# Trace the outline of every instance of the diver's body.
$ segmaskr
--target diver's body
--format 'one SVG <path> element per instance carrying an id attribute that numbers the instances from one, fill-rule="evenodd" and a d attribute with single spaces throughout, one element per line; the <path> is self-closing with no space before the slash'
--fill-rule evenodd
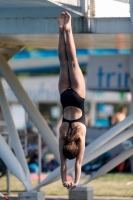
<path id="1" fill-rule="evenodd" d="M 58 52 L 60 63 L 59 91 L 61 96 L 61 101 L 63 108 L 63 116 L 62 123 L 60 129 L 59 148 L 60 152 L 61 164 L 61 176 L 63 184 L 67 188 L 71 189 L 77 186 L 80 178 L 82 162 L 84 154 L 85 146 L 85 137 L 86 133 L 85 118 L 84 108 L 85 92 L 85 83 L 83 75 L 77 61 L 76 52 L 72 31 L 71 24 L 71 15 L 67 12 L 61 14 L 58 18 L 59 28 L 59 39 Z M 75 167 L 75 179 L 73 183 L 68 183 L 66 177 L 66 158 L 71 159 L 76 158 Z M 66 39 L 65 41 L 64 31 L 66 35 Z"/>

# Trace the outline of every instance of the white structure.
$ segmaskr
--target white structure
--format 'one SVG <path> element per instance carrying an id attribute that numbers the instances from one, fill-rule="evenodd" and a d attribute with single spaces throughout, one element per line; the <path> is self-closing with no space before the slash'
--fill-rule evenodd
<path id="1" fill-rule="evenodd" d="M 0 72 L 6 80 L 23 106 L 33 122 L 46 142 L 49 148 L 54 155 L 57 161 L 60 162 L 58 148 L 58 143 L 44 120 L 39 113 L 14 74 L 11 70 L 9 64 L 6 63 L 11 57 L 21 49 L 26 46 L 42 48 L 57 48 L 58 32 L 57 17 L 61 11 L 67 10 L 71 13 L 73 18 L 72 21 L 75 43 L 78 48 L 115 48 L 122 49 L 124 48 L 133 49 L 133 27 L 130 17 L 120 18 L 91 18 L 90 13 L 90 0 L 79 0 L 71 1 L 67 0 L 63 1 L 55 0 L 47 0 L 23 1 L 17 0 L 19 1 L 0 0 Z M 107 141 L 111 149 L 112 146 L 112 141 L 115 136 L 133 123 L 133 113 L 122 122 L 114 127 L 88 146 L 87 145 L 83 163 L 84 164 L 88 162 L 90 154 L 93 153 L 94 158 L 97 154 L 97 150 L 105 153 L 107 146 Z M 1 137 L 0 141 L 1 143 L 0 147 L 1 149 L 0 154 L 5 163 L 14 174 L 24 185 L 27 191 L 32 190 L 27 175 L 28 173 L 25 165 L 21 166 L 23 155 L 19 159 L 14 156 L 7 145 L 6 145 Z M 58 167 L 54 172 L 49 175 L 46 180 L 41 182 L 35 189 L 52 182 L 60 178 L 60 170 Z M 5 119 L 8 127 L 11 127 L 15 135 L 14 124 L 9 122 L 8 114 L 10 114 L 3 94 L 0 98 L 3 112 L 7 109 L 8 115 L 5 111 Z M 133 51 L 130 56 L 129 72 L 130 74 L 130 87 L 133 95 L 133 86 L 132 82 L 133 78 L 133 66 L 132 58 Z M 132 155 L 132 146 L 131 148 L 118 157 L 119 162 Z M 104 166 L 99 172 L 100 176 L 109 170 L 108 166 Z M 73 168 L 74 161 L 68 161 L 68 171 L 70 172 Z M 117 164 L 116 160 L 112 160 L 109 165 L 113 167 Z M 16 148 L 21 152 L 19 144 L 18 146 L 14 146 L 14 150 Z M 131 15 L 132 17 L 133 7 L 131 0 Z M 130 129 L 127 134 L 130 139 L 131 136 Z M 19 167 L 19 173 L 14 169 L 16 169 L 15 165 Z M 131 113 L 133 110 L 133 102 L 132 100 Z M 119 142 L 120 137 L 117 137 L 117 142 Z M 124 141 L 125 137 L 122 137 L 122 141 Z M 9 160 L 14 160 L 14 162 L 9 162 Z M 13 134 L 11 131 L 10 133 L 13 138 Z M 118 2 L 123 4 L 122 0 Z"/>
<path id="2" fill-rule="evenodd" d="M 103 0 L 95 0 L 95 17 L 130 17 L 130 11 L 129 0 L 107 0 L 109 1 Z M 118 8 L 119 6 L 119 10 Z"/>

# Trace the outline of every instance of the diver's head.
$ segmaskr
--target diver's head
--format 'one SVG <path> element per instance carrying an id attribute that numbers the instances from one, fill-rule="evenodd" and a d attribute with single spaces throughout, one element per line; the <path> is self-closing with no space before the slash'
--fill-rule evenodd
<path id="1" fill-rule="evenodd" d="M 74 126 L 74 128 L 70 130 L 65 139 L 64 145 L 63 148 L 63 153 L 64 157 L 70 160 L 76 158 L 78 154 L 79 150 L 78 145 L 77 141 L 78 143 L 78 138 L 76 137 L 76 133 L 77 133 L 79 129 L 77 125 L 75 128 Z"/>

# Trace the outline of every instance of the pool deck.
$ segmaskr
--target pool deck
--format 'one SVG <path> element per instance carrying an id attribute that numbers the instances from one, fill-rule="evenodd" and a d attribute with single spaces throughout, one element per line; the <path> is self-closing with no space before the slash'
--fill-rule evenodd
<path id="1" fill-rule="evenodd" d="M 121 197 L 94 197 L 94 200 L 129 200 L 132 198 L 130 197 L 125 197 L 127 198 Z M 45 200 L 69 200 L 68 196 L 47 196 L 46 195 Z M 9 200 L 18 200 L 18 197 L 16 196 L 13 196 L 9 197 Z M 2 196 L 1 198 L 0 196 L 0 200 L 3 200 Z"/>

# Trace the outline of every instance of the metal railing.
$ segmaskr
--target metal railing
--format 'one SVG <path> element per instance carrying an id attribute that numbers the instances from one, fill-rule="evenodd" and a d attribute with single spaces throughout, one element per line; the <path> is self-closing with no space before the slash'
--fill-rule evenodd
<path id="1" fill-rule="evenodd" d="M 37 137 L 37 141 L 36 141 L 38 153 L 38 169 L 39 167 L 38 174 L 38 183 L 40 183 L 41 179 L 42 168 L 42 164 L 41 159 L 42 159 L 41 144 L 41 135 L 37 133 L 27 134 L 23 133 L 25 134 L 19 134 L 19 136 L 24 143 L 24 149 L 25 157 L 27 156 L 28 148 L 27 150 L 28 146 L 28 138 Z M 26 190 L 22 190 L 18 189 L 20 190 L 14 189 L 16 190 L 11 190 L 11 173 L 9 169 L 7 167 L 6 176 L 6 188 L 5 190 L 1 190 L 0 188 L 0 191 L 8 194 L 9 196 L 11 193 L 12 192 L 19 192 L 24 191 Z M 9 146 L 11 147 L 10 136 L 7 131 L 6 133 L 4 130 L 6 129 L 6 123 L 0 121 L 0 133 L 5 139 Z"/>

